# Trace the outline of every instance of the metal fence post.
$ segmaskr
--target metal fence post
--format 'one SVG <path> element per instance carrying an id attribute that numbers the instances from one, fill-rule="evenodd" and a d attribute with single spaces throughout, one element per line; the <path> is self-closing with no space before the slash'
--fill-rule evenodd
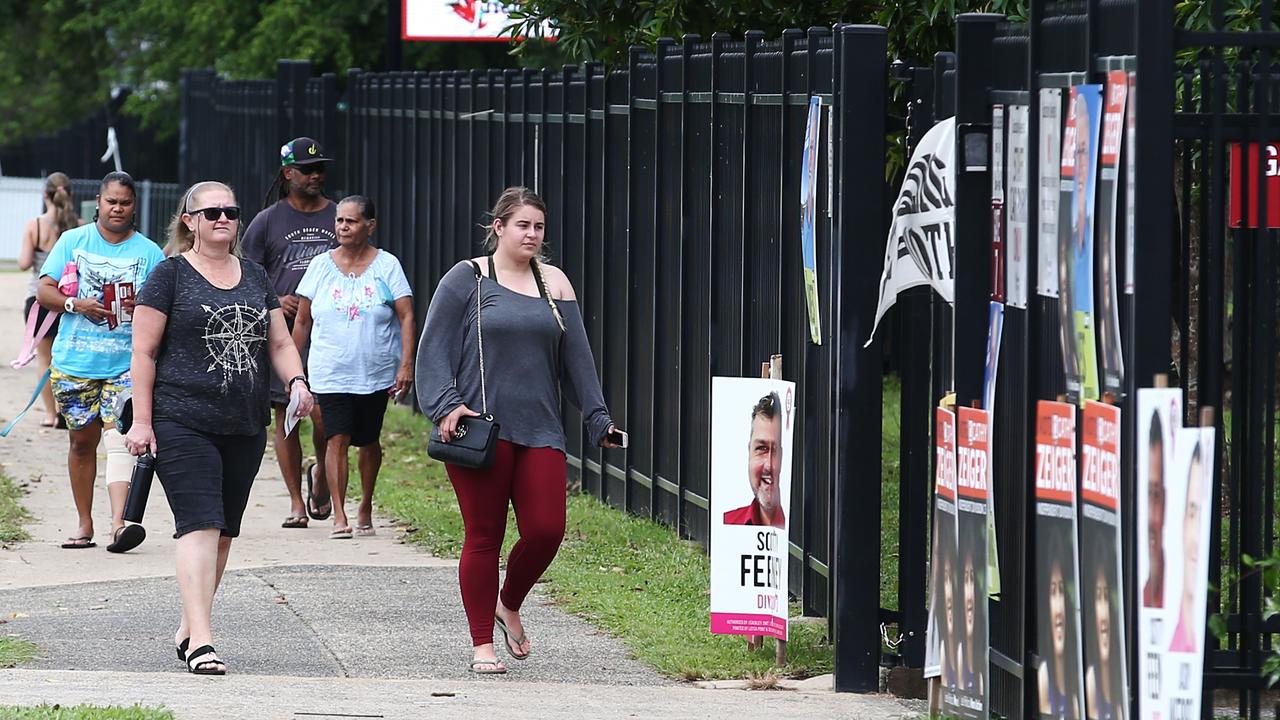
<path id="1" fill-rule="evenodd" d="M 831 244 L 833 304 L 827 342 L 834 343 L 835 415 L 833 422 L 834 460 L 832 473 L 834 522 L 831 553 L 834 596 L 835 690 L 869 692 L 879 689 L 879 585 L 869 580 L 879 577 L 881 411 L 882 391 L 880 342 L 863 347 L 873 324 L 884 239 L 884 141 L 887 88 L 887 34 L 883 27 L 843 25 L 837 34 L 835 113 L 838 119 L 837 172 L 840 179 L 835 236 Z"/>

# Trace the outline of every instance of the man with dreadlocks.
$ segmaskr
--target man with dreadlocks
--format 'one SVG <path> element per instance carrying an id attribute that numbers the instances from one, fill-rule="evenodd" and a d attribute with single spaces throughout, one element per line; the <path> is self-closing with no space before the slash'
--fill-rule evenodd
<path id="1" fill-rule="evenodd" d="M 312 259 L 338 246 L 335 229 L 336 205 L 323 193 L 329 159 L 318 142 L 308 137 L 299 137 L 280 147 L 280 167 L 268 191 L 264 210 L 256 215 L 244 233 L 243 255 L 264 267 L 277 293 L 290 331 L 298 310 L 297 288 Z M 286 528 L 306 528 L 309 517 L 319 520 L 327 519 L 333 510 L 324 476 L 325 442 L 319 407 L 311 413 L 316 461 L 306 464 L 307 497 L 305 503 L 302 494 L 303 465 L 299 434 L 285 435 L 283 429 L 289 395 L 273 373 L 270 395 L 275 417 L 274 445 L 280 469 L 291 497 L 291 511 L 282 526 Z M 305 350 L 302 359 L 306 366 Z"/>

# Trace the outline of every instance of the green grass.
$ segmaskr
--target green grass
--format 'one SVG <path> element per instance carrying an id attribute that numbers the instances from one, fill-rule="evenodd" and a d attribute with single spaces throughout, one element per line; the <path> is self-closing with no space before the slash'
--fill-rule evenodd
<path id="1" fill-rule="evenodd" d="M 23 542 L 29 539 L 29 535 L 22 527 L 22 523 L 30 519 L 30 515 L 20 502 L 22 492 L 12 479 L 0 472 L 0 546 L 8 545 Z"/>
<path id="2" fill-rule="evenodd" d="M 883 386 L 882 417 L 881 484 L 881 541 L 880 606 L 889 609 L 898 609 L 899 516 L 900 482 L 901 383 L 896 377 L 886 377 Z"/>
<path id="3" fill-rule="evenodd" d="M 636 657 L 671 678 L 734 678 L 766 673 L 773 668 L 772 644 L 756 654 L 747 652 L 743 637 L 712 635 L 708 627 L 709 560 L 701 546 L 681 540 L 671 528 L 609 508 L 586 495 L 570 494 L 565 544 L 539 587 L 565 609 L 622 638 Z M 375 504 L 407 526 L 409 540 L 438 556 L 457 556 L 464 532 L 455 497 L 441 466 L 425 456 L 425 440 L 430 425 L 425 419 L 396 406 L 388 412 L 383 437 L 385 457 Z M 825 622 L 795 622 L 791 627 L 787 665 L 778 671 L 783 676 L 806 677 L 831 671 L 833 659 Z M 515 541 L 514 519 L 508 526 L 506 547 Z"/>
<path id="4" fill-rule="evenodd" d="M 11 637 L 0 636 L 0 669 L 16 667 L 27 662 L 35 656 L 37 647 L 26 641 Z"/>
<path id="5" fill-rule="evenodd" d="M 0 719 L 5 720 L 172 720 L 175 716 L 168 709 L 137 706 L 125 707 L 114 706 L 106 707 L 83 705 L 72 706 L 48 705 L 41 705 L 33 707 L 0 706 Z"/>

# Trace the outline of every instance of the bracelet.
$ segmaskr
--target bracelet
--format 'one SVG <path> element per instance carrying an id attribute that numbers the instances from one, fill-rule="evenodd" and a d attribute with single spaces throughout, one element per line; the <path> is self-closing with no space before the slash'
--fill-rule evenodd
<path id="1" fill-rule="evenodd" d="M 300 380 L 310 393 L 311 389 L 310 386 L 305 376 L 299 375 L 290 379 L 287 384 L 287 392 L 291 394 L 293 385 Z"/>

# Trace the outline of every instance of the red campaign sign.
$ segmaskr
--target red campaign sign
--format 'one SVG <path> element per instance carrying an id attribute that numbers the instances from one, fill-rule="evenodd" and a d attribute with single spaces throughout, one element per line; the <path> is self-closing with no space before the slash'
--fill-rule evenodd
<path id="1" fill-rule="evenodd" d="M 1035 493 L 1036 500 L 1046 500 L 1070 504 L 1074 502 L 1076 478 L 1075 465 L 1075 406 L 1070 403 L 1043 401 L 1037 403 Z"/>
<path id="2" fill-rule="evenodd" d="M 1258 188 L 1259 158 L 1259 144 L 1253 143 L 1248 146 L 1248 159 L 1245 163 L 1240 143 L 1232 143 L 1230 147 L 1230 159 L 1231 185 L 1229 214 L 1231 227 L 1238 228 L 1244 226 L 1244 187 L 1248 186 L 1249 228 L 1259 228 L 1258 216 L 1259 197 Z M 1266 149 L 1265 175 L 1267 210 L 1266 228 L 1280 228 L 1280 144 L 1267 144 Z"/>
<path id="3" fill-rule="evenodd" d="M 935 424 L 936 477 L 935 482 L 936 494 L 948 500 L 954 501 L 956 493 L 956 425 L 954 413 L 942 408 L 936 408 Z"/>
<path id="4" fill-rule="evenodd" d="M 1083 413 L 1083 466 L 1081 482 L 1081 494 L 1084 501 L 1112 510 L 1117 510 L 1119 502 L 1120 460 L 1119 439 L 1121 408 L 1093 401 L 1087 401 Z"/>
<path id="5" fill-rule="evenodd" d="M 1127 73 L 1123 71 L 1111 71 L 1108 75 L 1106 90 L 1106 103 L 1101 153 L 1103 167 L 1117 167 L 1119 158 L 1123 125 L 1122 120 L 1128 89 Z"/>
<path id="6" fill-rule="evenodd" d="M 989 462 L 989 416 L 988 411 L 961 407 L 958 412 L 958 437 L 957 464 L 958 492 L 963 497 L 976 500 L 986 500 L 988 493 L 990 473 Z"/>

